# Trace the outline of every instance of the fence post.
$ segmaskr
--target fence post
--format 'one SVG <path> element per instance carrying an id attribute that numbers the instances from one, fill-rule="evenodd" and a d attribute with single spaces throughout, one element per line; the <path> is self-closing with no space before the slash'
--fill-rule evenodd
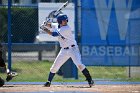
<path id="1" fill-rule="evenodd" d="M 41 61 L 42 61 L 42 50 L 39 50 L 38 53 L 38 60 Z"/>
<path id="2" fill-rule="evenodd" d="M 11 38 L 11 0 L 8 0 L 8 69 L 11 70 L 11 45 L 12 47 Z"/>
<path id="3" fill-rule="evenodd" d="M 78 6 L 79 2 L 78 4 L 79 1 L 78 0 L 74 0 L 75 5 L 74 9 L 75 7 L 75 38 L 78 44 L 78 26 L 79 28 L 78 19 L 79 15 L 78 10 L 79 9 Z M 72 73 L 76 80 L 77 78 L 78 80 L 78 71 L 75 65 L 73 65 L 73 73 Z"/>

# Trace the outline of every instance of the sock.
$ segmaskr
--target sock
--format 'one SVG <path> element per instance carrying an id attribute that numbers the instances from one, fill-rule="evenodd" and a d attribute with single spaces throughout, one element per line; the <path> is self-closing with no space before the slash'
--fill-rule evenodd
<path id="1" fill-rule="evenodd" d="M 49 75 L 48 80 L 49 81 L 51 82 L 55 74 L 56 73 L 51 73 L 50 71 Z"/>
<path id="2" fill-rule="evenodd" d="M 88 70 L 85 68 L 82 72 L 83 74 L 86 78 L 86 80 L 90 81 L 91 80 L 92 80 L 91 76 Z"/>

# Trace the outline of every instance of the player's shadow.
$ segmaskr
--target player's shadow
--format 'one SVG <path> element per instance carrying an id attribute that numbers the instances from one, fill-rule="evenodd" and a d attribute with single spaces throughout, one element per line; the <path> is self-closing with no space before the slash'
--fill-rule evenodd
<path id="1" fill-rule="evenodd" d="M 7 86 L 2 86 L 3 88 L 12 87 L 20 87 L 18 86 L 6 85 Z"/>
<path id="2" fill-rule="evenodd" d="M 69 88 L 90 88 L 92 87 L 86 86 L 78 86 L 74 85 L 76 86 L 66 86 Z"/>

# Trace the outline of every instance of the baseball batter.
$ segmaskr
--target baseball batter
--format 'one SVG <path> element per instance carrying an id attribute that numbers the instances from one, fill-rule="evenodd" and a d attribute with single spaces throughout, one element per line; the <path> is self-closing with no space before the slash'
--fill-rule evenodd
<path id="1" fill-rule="evenodd" d="M 47 26 L 45 25 L 41 26 L 41 30 L 42 29 L 50 35 L 55 36 L 53 37 L 58 37 L 58 40 L 60 44 L 61 49 L 52 66 L 50 69 L 50 74 L 49 72 L 48 81 L 43 85 L 50 88 L 51 82 L 55 74 L 64 63 L 70 58 L 72 58 L 72 59 L 74 63 L 77 67 L 83 74 L 86 78 L 86 80 L 87 80 L 90 87 L 92 87 L 94 83 L 94 81 L 93 81 L 91 76 L 89 72 L 86 68 L 84 64 L 82 64 L 81 59 L 81 54 L 80 54 L 78 46 L 76 41 L 72 33 L 71 29 L 68 25 L 67 22 L 68 24 L 68 19 L 67 15 L 63 14 L 59 14 L 57 17 L 58 27 L 57 29 L 51 29 L 51 27 L 47 25 Z"/>

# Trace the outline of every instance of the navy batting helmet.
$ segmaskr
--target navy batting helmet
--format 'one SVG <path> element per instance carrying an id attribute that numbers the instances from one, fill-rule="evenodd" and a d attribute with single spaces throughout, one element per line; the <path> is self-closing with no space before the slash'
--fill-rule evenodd
<path id="1" fill-rule="evenodd" d="M 62 20 L 67 20 L 68 23 L 68 19 L 67 15 L 63 14 L 61 14 L 57 16 L 57 21 L 60 25 L 62 22 Z"/>

